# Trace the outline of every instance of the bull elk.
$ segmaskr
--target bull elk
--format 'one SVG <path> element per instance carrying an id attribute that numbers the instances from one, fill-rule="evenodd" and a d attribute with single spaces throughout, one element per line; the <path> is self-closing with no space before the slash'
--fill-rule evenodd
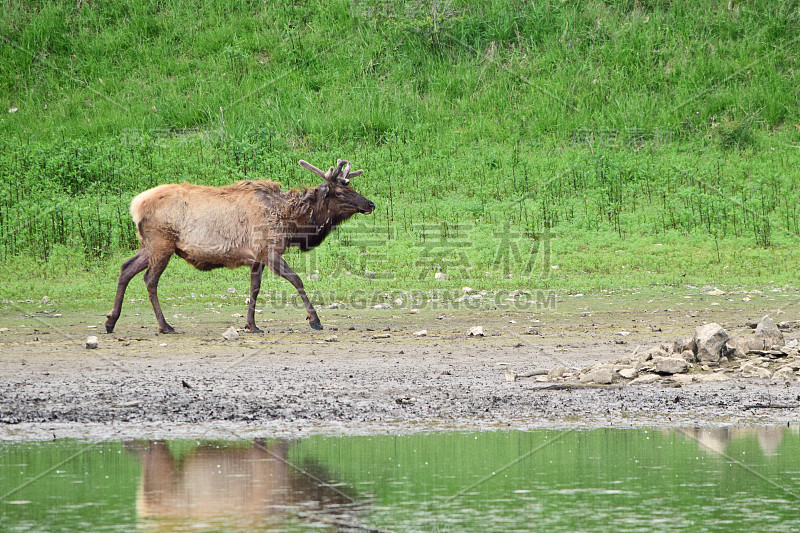
<path id="1" fill-rule="evenodd" d="M 355 519 L 365 507 L 365 502 L 356 500 L 354 493 L 344 487 L 322 482 L 332 477 L 324 466 L 310 458 L 297 465 L 289 461 L 290 441 L 256 439 L 250 447 L 238 442 L 234 447 L 199 442 L 197 447 L 177 458 L 165 441 L 131 442 L 125 444 L 125 449 L 139 457 L 142 472 L 136 498 L 137 523 L 139 531 L 268 531 L 288 529 L 301 513 L 308 519 L 328 524 Z"/>
<path id="2" fill-rule="evenodd" d="M 250 332 L 261 332 L 255 322 L 255 307 L 265 265 L 277 275 L 286 279 L 296 288 L 305 306 L 309 323 L 313 329 L 322 329 L 320 320 L 304 289 L 301 279 L 288 265 L 282 255 L 288 247 L 295 246 L 305 252 L 318 246 L 333 229 L 357 213 L 370 214 L 375 208 L 374 203 L 353 190 L 349 183 L 350 179 L 361 174 L 363 170 L 350 171 L 350 162 L 342 160 L 325 172 L 300 159 L 299 164 L 325 181 L 316 187 L 281 192 L 280 184 L 272 181 L 241 181 L 236 184 L 217 188 L 187 184 L 166 184 L 148 190 L 133 198 L 130 210 L 141 246 L 136 255 L 122 264 L 113 308 L 106 321 L 106 331 L 111 334 L 119 317 L 127 285 L 135 275 L 146 269 L 144 279 L 160 333 L 174 333 L 174 329 L 165 320 L 157 295 L 158 282 L 172 255 L 176 254 L 200 270 L 251 266 L 250 298 L 245 326 Z"/>

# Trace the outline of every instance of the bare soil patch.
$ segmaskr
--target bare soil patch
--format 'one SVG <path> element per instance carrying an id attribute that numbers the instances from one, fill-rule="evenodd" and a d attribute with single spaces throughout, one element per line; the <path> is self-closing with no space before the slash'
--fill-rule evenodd
<path id="1" fill-rule="evenodd" d="M 0 438 L 36 438 L 50 435 L 101 438 L 111 435 L 128 437 L 223 436 L 263 433 L 292 436 L 311 432 L 350 433 L 459 429 L 707 425 L 783 423 L 800 417 L 800 385 L 732 377 L 719 382 L 682 384 L 665 381 L 650 385 L 586 386 L 543 388 L 534 376 L 505 381 L 506 367 L 520 376 L 559 365 L 574 367 L 615 360 L 640 349 L 692 335 L 695 326 L 717 321 L 732 333 L 750 331 L 746 323 L 768 314 L 783 321 L 799 319 L 797 292 L 714 295 L 687 291 L 666 296 L 619 295 L 558 297 L 555 309 L 519 309 L 514 307 L 393 309 L 320 309 L 324 330 L 316 332 L 303 323 L 301 308 L 265 309 L 257 318 L 265 334 L 240 333 L 238 340 L 224 340 L 222 335 L 230 326 L 243 327 L 243 318 L 230 316 L 238 310 L 173 302 L 167 315 L 178 334 L 159 336 L 147 301 L 127 306 L 114 334 L 104 334 L 102 312 L 52 313 L 35 304 L 9 305 L 0 316 Z M 99 337 L 96 350 L 84 347 L 89 334 Z M 467 336 L 472 326 L 483 326 L 485 337 Z M 788 330 L 785 338 L 796 339 L 800 333 Z M 427 329 L 425 337 L 413 334 Z"/>

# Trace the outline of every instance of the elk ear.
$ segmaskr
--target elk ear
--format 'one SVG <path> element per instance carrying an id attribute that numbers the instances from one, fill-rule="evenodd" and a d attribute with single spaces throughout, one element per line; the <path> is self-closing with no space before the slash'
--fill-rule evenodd
<path id="1" fill-rule="evenodd" d="M 329 192 L 329 187 L 327 183 L 322 183 L 324 184 L 320 185 L 318 189 L 320 197 L 323 198 L 327 197 L 327 196 Z"/>

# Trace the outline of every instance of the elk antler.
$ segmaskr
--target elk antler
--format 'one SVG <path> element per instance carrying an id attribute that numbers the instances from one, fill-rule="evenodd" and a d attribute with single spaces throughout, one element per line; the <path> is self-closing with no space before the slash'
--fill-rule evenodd
<path id="1" fill-rule="evenodd" d="M 351 167 L 351 163 L 346 160 L 337 160 L 337 169 L 338 181 L 344 185 L 348 185 L 349 183 L 348 174 Z"/>
<path id="2" fill-rule="evenodd" d="M 339 169 L 341 169 L 339 175 L 339 180 L 345 185 L 349 184 L 349 179 L 360 175 L 363 173 L 363 169 L 355 170 L 357 171 L 350 172 L 351 164 L 349 161 L 343 160 L 338 160 L 337 163 Z M 342 170 L 342 163 L 346 164 Z"/>
<path id="3" fill-rule="evenodd" d="M 307 162 L 303 160 L 299 160 L 299 165 L 304 168 L 314 173 L 320 177 L 324 179 L 329 179 L 323 171 Z"/>
<path id="4" fill-rule="evenodd" d="M 348 185 L 350 178 L 358 176 L 363 173 L 363 168 L 350 173 L 351 164 L 348 160 L 337 160 L 337 167 L 330 167 L 328 171 L 324 172 L 318 168 L 303 160 L 299 160 L 299 165 L 308 170 L 314 173 L 327 181 L 332 179 L 335 175 L 337 180 L 343 185 Z"/>

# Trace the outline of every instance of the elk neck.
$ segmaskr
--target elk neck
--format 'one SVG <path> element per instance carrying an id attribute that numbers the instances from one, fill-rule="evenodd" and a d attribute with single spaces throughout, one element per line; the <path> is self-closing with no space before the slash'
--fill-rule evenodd
<path id="1" fill-rule="evenodd" d="M 286 220 L 289 224 L 289 246 L 297 246 L 303 251 L 308 251 L 321 244 L 331 231 L 348 217 L 331 209 L 330 202 L 323 198 L 319 198 L 318 187 L 301 192 L 293 199 L 288 202 Z"/>

